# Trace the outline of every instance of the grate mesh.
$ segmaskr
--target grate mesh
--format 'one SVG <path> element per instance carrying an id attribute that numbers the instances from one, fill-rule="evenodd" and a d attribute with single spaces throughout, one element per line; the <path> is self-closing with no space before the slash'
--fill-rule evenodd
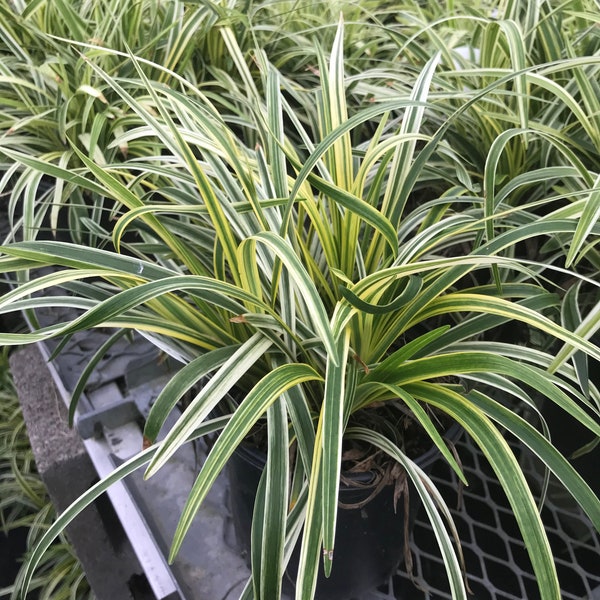
<path id="1" fill-rule="evenodd" d="M 456 444 L 470 486 L 462 490 L 462 506 L 452 512 L 462 543 L 470 587 L 476 600 L 537 600 L 540 596 L 529 558 L 505 495 L 483 456 L 469 440 L 465 439 Z M 600 539 L 589 520 L 555 482 L 551 482 L 544 507 L 541 514 L 555 558 L 563 600 L 585 600 L 600 599 Z M 432 531 L 422 513 L 416 524 L 412 543 L 413 557 L 413 583 L 402 571 L 382 589 L 370 595 L 368 600 L 440 600 L 451 599 L 444 566 Z M 459 497 L 456 477 L 441 460 L 431 476 L 449 505 Z M 513 447 L 534 490 L 541 489 L 542 473 L 536 461 L 514 443 Z"/>

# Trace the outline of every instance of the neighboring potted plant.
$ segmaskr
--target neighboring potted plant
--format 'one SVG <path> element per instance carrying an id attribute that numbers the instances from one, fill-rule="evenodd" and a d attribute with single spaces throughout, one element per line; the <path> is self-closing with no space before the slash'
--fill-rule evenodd
<path id="1" fill-rule="evenodd" d="M 35 166 L 39 157 L 66 169 L 74 170 L 82 166 L 73 146 L 103 165 L 139 154 L 134 142 L 128 142 L 123 134 L 133 125 L 127 108 L 90 66 L 91 61 L 115 77 L 129 77 L 133 69 L 127 54 L 133 52 L 144 65 L 146 75 L 168 85 L 171 75 L 188 78 L 191 82 L 208 79 L 202 68 L 216 68 L 219 50 L 211 47 L 209 40 L 218 38 L 212 31 L 220 16 L 210 4 L 189 8 L 181 1 L 143 0 L 118 6 L 111 0 L 79 1 L 67 2 L 16 0 L 0 5 L 0 58 L 2 65 L 0 84 L 0 131 L 5 152 L 0 167 L 0 194 L 7 197 L 10 220 L 22 240 L 55 238 L 95 246 L 106 243 L 101 234 L 110 222 L 110 202 L 95 193 L 47 172 L 43 175 Z M 204 59 L 201 67 L 196 55 L 208 53 L 215 57 L 213 65 Z M 29 164 L 17 163 L 13 153 L 29 160 Z M 120 52 L 104 51 L 118 48 Z M 147 142 L 142 151 L 148 152 Z"/>
<path id="2" fill-rule="evenodd" d="M 39 158 L 35 167 L 114 201 L 118 219 L 110 235 L 114 252 L 54 241 L 20 242 L 3 247 L 0 263 L 6 273 L 23 274 L 46 264 L 58 270 L 20 284 L 0 299 L 0 311 L 31 310 L 48 302 L 42 292 L 55 287 L 65 290 L 52 301 L 76 308 L 81 316 L 28 334 L 0 334 L 2 344 L 31 342 L 99 326 L 135 328 L 183 364 L 154 404 L 145 426 L 146 449 L 101 482 L 59 518 L 34 552 L 25 572 L 24 590 L 49 539 L 114 480 L 148 462 L 148 477 L 164 466 L 178 448 L 194 437 L 220 432 L 187 500 L 170 554 L 175 556 L 203 498 L 234 453 L 251 437 L 267 454 L 253 509 L 252 576 L 243 597 L 279 598 L 289 557 L 300 547 L 295 597 L 314 598 L 320 563 L 326 577 L 334 564 L 341 471 L 348 455 L 356 455 L 381 469 L 391 463 L 390 482 L 410 480 L 437 536 L 454 598 L 467 598 L 459 547 L 446 502 L 413 456 L 407 431 L 418 430 L 464 480 L 459 463 L 443 438 L 447 423 L 457 422 L 486 456 L 505 491 L 524 538 L 544 599 L 561 597 L 555 565 L 535 501 L 518 462 L 505 439 L 505 430 L 528 446 L 560 480 L 600 530 L 600 501 L 549 441 L 521 416 L 524 408 L 535 410 L 530 388 L 565 410 L 594 436 L 600 436 L 597 389 L 591 384 L 581 391 L 582 375 L 567 362 L 574 350 L 600 360 L 600 349 L 586 339 L 598 324 L 597 307 L 579 335 L 558 323 L 561 299 L 544 277 L 549 267 L 540 256 L 521 258 L 520 246 L 535 238 L 553 243 L 568 235 L 577 256 L 590 235 L 599 233 L 593 219 L 591 184 L 581 199 L 536 222 L 526 206 L 508 206 L 493 197 L 500 186 L 497 167 L 509 135 L 500 134 L 491 142 L 483 180 L 486 196 L 445 140 L 460 128 L 462 118 L 498 85 L 465 92 L 465 104 L 455 109 L 436 74 L 440 56 L 433 54 L 409 85 L 405 80 L 371 104 L 371 73 L 355 78 L 365 83 L 364 101 L 349 114 L 343 52 L 344 27 L 340 22 L 329 57 L 316 46 L 318 85 L 315 90 L 297 90 L 257 49 L 252 73 L 231 29 L 223 25 L 221 36 L 242 83 L 228 91 L 242 110 L 229 120 L 190 84 L 182 91 L 148 80 L 141 68 L 129 85 L 93 67 L 136 116 L 140 125 L 124 137 L 161 145 L 162 153 L 101 167 L 74 146 L 83 167 L 74 173 Z M 195 397 L 161 442 L 155 442 L 172 408 L 192 389 Z M 566 345 L 557 359 L 529 338 L 528 331 Z M 514 341 L 505 340 L 517 324 L 527 333 Z M 563 173 L 562 165 L 546 171 L 546 180 Z M 127 87 L 143 86 L 144 97 L 132 96 Z M 504 82 L 519 82 L 520 73 L 504 75 Z M 584 278 L 572 268 L 568 277 Z M 28 162 L 12 151 L 11 158 Z"/>

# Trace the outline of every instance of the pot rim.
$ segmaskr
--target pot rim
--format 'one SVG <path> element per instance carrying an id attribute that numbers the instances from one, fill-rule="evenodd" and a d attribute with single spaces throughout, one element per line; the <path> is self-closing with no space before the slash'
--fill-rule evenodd
<path id="1" fill-rule="evenodd" d="M 242 443 L 235 449 L 234 453 L 241 456 L 253 466 L 260 470 L 264 469 L 266 462 L 266 452 L 263 450 L 249 444 Z M 440 450 L 433 444 L 430 448 L 413 460 L 416 465 L 425 470 L 433 464 L 436 460 L 442 456 Z M 343 471 L 342 474 L 344 478 L 349 479 L 361 484 L 367 484 L 374 479 L 374 473 L 371 469 L 370 471 L 357 472 Z M 450 443 L 455 443 L 462 437 L 464 430 L 458 423 L 453 422 L 443 435 L 443 439 Z"/>

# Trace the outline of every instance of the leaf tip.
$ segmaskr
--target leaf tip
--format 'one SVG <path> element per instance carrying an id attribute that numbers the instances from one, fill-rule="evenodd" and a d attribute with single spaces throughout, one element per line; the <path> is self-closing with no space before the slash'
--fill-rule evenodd
<path id="1" fill-rule="evenodd" d="M 325 577 L 329 577 L 331 572 L 334 552 L 333 549 L 329 549 L 323 548 L 324 570 Z"/>

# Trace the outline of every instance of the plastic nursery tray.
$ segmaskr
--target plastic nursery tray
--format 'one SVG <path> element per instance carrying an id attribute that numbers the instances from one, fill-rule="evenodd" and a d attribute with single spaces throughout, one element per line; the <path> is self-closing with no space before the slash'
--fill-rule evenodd
<path id="1" fill-rule="evenodd" d="M 463 439 L 456 445 L 469 485 L 457 493 L 456 477 L 443 462 L 437 465 L 432 478 L 449 504 L 462 495 L 462 506 L 452 512 L 463 546 L 469 585 L 476 600 L 537 600 L 540 595 L 530 561 L 504 493 L 495 479 L 487 461 L 469 439 Z M 555 558 L 563 600 L 600 600 L 600 539 L 589 520 L 557 484 L 551 482 L 545 503 L 541 513 Z M 422 511 L 416 525 L 412 542 L 413 558 L 413 584 L 402 571 L 383 589 L 371 595 L 368 600 L 434 600 L 451 599 L 444 566 L 433 534 Z M 532 457 L 517 445 L 512 445 L 534 490 L 540 489 L 542 478 L 540 469 Z"/>

